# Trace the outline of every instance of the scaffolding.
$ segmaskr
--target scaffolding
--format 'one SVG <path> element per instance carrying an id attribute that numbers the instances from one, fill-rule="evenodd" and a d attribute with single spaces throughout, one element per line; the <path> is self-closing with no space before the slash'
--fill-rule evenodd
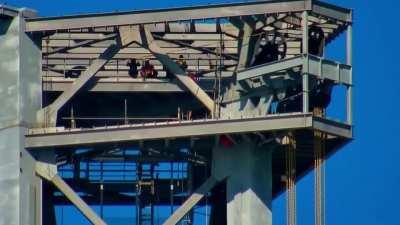
<path id="1" fill-rule="evenodd" d="M 286 191 L 286 225 L 297 225 L 296 184 L 301 177 L 315 169 L 315 225 L 325 225 L 325 161 L 327 156 L 352 140 L 352 10 L 317 1 L 301 0 L 277 0 L 139 11 L 53 17 L 49 18 L 33 16 L 31 12 L 0 6 L 0 20 L 18 32 L 6 32 L 1 38 L 18 38 L 21 44 L 10 50 L 0 44 L 0 58 L 8 60 L 16 49 L 21 53 L 13 60 L 22 63 L 15 72 L 7 70 L 0 65 L 0 71 L 18 79 L 0 83 L 22 87 L 14 98 L 3 99 L 7 108 L 10 118 L 17 114 L 17 119 L 4 123 L 5 129 L 19 119 L 24 131 L 0 132 L 0 136 L 13 148 L 5 156 L 16 165 L 21 165 L 17 184 L 18 188 L 1 190 L 6 194 L 13 194 L 12 190 L 20 190 L 19 199 L 12 199 L 27 207 L 29 212 L 14 208 L 24 219 L 38 225 L 65 223 L 66 213 L 65 206 L 74 206 L 94 225 L 114 224 L 107 212 L 110 206 L 129 207 L 129 224 L 146 225 L 194 225 L 201 221 L 205 224 L 271 224 L 272 200 Z M 343 84 L 346 88 L 346 119 L 341 121 L 330 118 L 324 113 L 331 101 L 332 87 Z M 347 62 L 337 62 L 322 54 L 311 52 L 317 45 L 321 51 L 346 31 L 347 35 Z M 152 78 L 140 77 L 140 70 L 146 70 L 143 61 L 147 61 L 155 74 Z M 322 41 L 316 44 L 312 37 L 314 31 Z M 139 62 L 135 69 L 130 68 L 129 61 Z M 56 207 L 62 207 L 61 215 L 56 213 Z M 5 220 L 13 221 L 11 211 Z"/>

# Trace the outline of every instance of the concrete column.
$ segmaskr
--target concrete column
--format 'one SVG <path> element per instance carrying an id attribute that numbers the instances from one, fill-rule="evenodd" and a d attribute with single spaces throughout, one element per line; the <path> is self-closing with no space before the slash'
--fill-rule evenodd
<path id="1" fill-rule="evenodd" d="M 41 108 L 41 81 L 40 83 L 41 58 L 40 47 L 35 43 L 41 43 L 35 41 L 24 32 L 25 22 L 21 12 L 15 9 L 10 9 L 15 11 L 15 16 L 0 16 L 0 73 L 1 77 L 0 88 L 0 178 L 0 225 L 24 225 L 41 224 L 41 207 L 40 203 L 41 195 L 41 183 L 39 178 L 35 176 L 34 165 L 34 159 L 29 152 L 25 151 L 24 146 L 24 137 L 27 127 L 32 126 L 36 123 L 36 112 Z"/>
<path id="2" fill-rule="evenodd" d="M 254 143 L 248 140 L 241 142 L 230 148 L 225 148 L 221 146 L 214 148 L 213 153 L 213 177 L 220 178 L 227 176 L 227 225 L 272 225 L 272 168 L 271 151 L 264 147 L 260 148 Z"/>

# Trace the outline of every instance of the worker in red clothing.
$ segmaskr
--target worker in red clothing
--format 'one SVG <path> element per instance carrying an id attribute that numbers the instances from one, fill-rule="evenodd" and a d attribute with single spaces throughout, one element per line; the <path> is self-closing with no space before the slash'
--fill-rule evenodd
<path id="1" fill-rule="evenodd" d="M 140 74 L 144 79 L 149 78 L 156 78 L 158 74 L 156 70 L 155 70 L 153 65 L 152 65 L 148 59 L 146 59 L 140 71 Z"/>

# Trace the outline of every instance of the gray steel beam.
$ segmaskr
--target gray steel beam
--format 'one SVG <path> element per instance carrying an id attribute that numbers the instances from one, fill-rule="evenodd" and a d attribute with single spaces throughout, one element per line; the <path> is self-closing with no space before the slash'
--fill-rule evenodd
<path id="1" fill-rule="evenodd" d="M 82 200 L 68 184 L 64 182 L 62 178 L 57 174 L 57 166 L 53 164 L 49 164 L 44 162 L 37 162 L 35 172 L 41 177 L 49 181 L 53 184 L 73 203 L 82 213 L 93 225 L 106 225 L 106 223 Z"/>
<path id="2" fill-rule="evenodd" d="M 254 27 L 256 22 L 248 18 L 240 20 L 238 19 L 231 19 L 231 22 L 240 30 L 239 35 L 238 47 L 239 51 L 239 56 L 237 69 L 242 69 L 247 68 L 250 63 L 251 63 L 255 50 L 255 46 L 258 39 L 258 37 L 257 36 L 253 36 L 254 31 Z"/>
<path id="3" fill-rule="evenodd" d="M 346 64 L 342 64 L 331 60 L 323 59 L 323 58 L 307 54 L 305 54 L 298 56 L 278 61 L 250 68 L 238 72 L 237 76 L 237 80 L 240 81 L 260 77 L 266 75 L 273 74 L 280 71 L 284 71 L 296 67 L 303 67 L 303 73 L 307 72 L 307 74 L 318 77 L 322 79 L 328 79 L 347 85 L 352 85 L 351 78 L 351 73 L 352 67 Z"/>
<path id="4" fill-rule="evenodd" d="M 309 66 L 307 62 L 303 68 L 302 81 L 303 101 L 302 103 L 303 113 L 308 113 L 309 111 Z M 308 43 L 309 45 L 309 39 L 308 14 L 307 10 L 302 13 L 302 32 L 303 30 L 302 39 L 302 45 L 303 47 L 302 52 L 308 56 L 309 48 Z"/>
<path id="5" fill-rule="evenodd" d="M 165 92 L 170 93 L 175 93 L 188 92 L 188 90 L 180 85 L 173 82 L 170 82 L 164 79 L 151 80 L 147 79 L 144 81 L 140 78 L 136 79 L 130 78 L 99 78 L 94 85 L 90 87 L 87 91 L 94 92 L 119 92 L 142 93 L 144 92 L 149 93 L 161 93 Z M 57 78 L 53 79 L 44 79 L 43 84 L 43 91 L 56 92 L 62 92 L 70 89 L 73 84 L 73 79 Z M 202 78 L 198 81 L 198 85 L 205 91 L 208 92 L 212 92 L 214 88 L 214 79 L 206 78 Z"/>
<path id="6" fill-rule="evenodd" d="M 163 224 L 164 225 L 176 225 L 186 214 L 190 212 L 197 203 L 201 201 L 201 200 L 218 182 L 218 180 L 212 176 L 211 176 L 180 206 Z"/>
<path id="7" fill-rule="evenodd" d="M 166 42 L 176 44 L 181 46 L 199 51 L 203 53 L 207 53 L 213 55 L 217 55 L 217 53 L 209 48 L 203 47 L 192 46 L 191 44 L 188 44 L 183 41 L 179 40 L 175 40 L 165 39 L 161 36 L 157 35 L 154 35 L 155 38 Z M 223 53 L 223 57 L 227 59 L 237 60 L 237 57 L 234 56 L 229 54 Z"/>
<path id="8" fill-rule="evenodd" d="M 154 41 L 152 34 L 147 26 L 145 26 L 140 28 L 141 43 L 144 47 L 149 49 L 152 53 L 170 72 L 174 74 L 177 79 L 202 103 L 210 112 L 215 112 L 215 103 L 208 95 L 194 80 L 189 77 L 183 69 L 166 54 L 164 50 L 157 45 Z"/>
<path id="9" fill-rule="evenodd" d="M 97 27 L 115 26 L 152 23 L 162 23 L 176 21 L 186 21 L 199 19 L 237 17 L 251 15 L 261 14 L 291 12 L 311 10 L 311 7 L 304 4 L 304 0 L 267 1 L 263 1 L 242 3 L 237 3 L 214 5 L 191 7 L 172 9 L 148 10 L 118 13 L 96 14 L 81 16 L 73 16 L 42 18 L 33 19 L 29 20 L 26 26 L 26 32 L 76 29 L 80 28 Z"/>
<path id="10" fill-rule="evenodd" d="M 68 184 L 64 182 L 60 176 L 56 175 L 55 175 L 51 181 L 71 202 L 75 205 L 92 224 L 97 225 L 107 225 L 81 198 L 70 188 Z"/>
<path id="11" fill-rule="evenodd" d="M 329 134 L 346 138 L 351 139 L 353 136 L 351 126 L 342 123 L 319 117 L 315 117 L 313 120 L 313 126 L 315 129 L 323 132 Z"/>
<path id="12" fill-rule="evenodd" d="M 7 5 L 2 5 L 1 3 L 0 8 L 0 16 L 15 17 L 21 15 L 22 17 L 27 18 L 35 17 L 37 16 L 37 12 L 31 9 L 25 8 L 17 8 L 11 7 Z"/>
<path id="13" fill-rule="evenodd" d="M 253 67 L 243 70 L 239 71 L 237 75 L 237 80 L 240 81 L 258 77 L 276 72 L 287 70 L 298 66 L 302 66 L 304 62 L 303 56 L 298 56 L 296 57 L 282 60 L 270 63 L 257 66 Z"/>
<path id="14" fill-rule="evenodd" d="M 9 7 L 4 5 L 0 5 L 0 15 L 3 16 L 14 17 L 18 16 L 19 12 L 19 10 L 14 8 Z"/>
<path id="15" fill-rule="evenodd" d="M 87 40 L 73 44 L 74 45 L 62 47 L 54 49 L 48 52 L 44 52 L 43 55 L 47 56 L 53 54 L 63 52 L 77 48 L 91 45 L 103 41 L 112 39 L 116 37 L 116 34 L 112 34 L 104 36 L 104 39 Z"/>
<path id="16" fill-rule="evenodd" d="M 321 15 L 334 19 L 346 22 L 352 22 L 352 14 L 350 9 L 348 9 L 340 7 L 327 3 L 320 1 L 318 1 L 314 0 L 312 6 L 312 11 L 317 14 Z"/>
<path id="17" fill-rule="evenodd" d="M 353 85 L 352 87 L 353 76 L 352 69 L 350 69 L 350 81 L 351 85 L 347 86 L 347 123 L 351 125 L 353 122 Z M 352 24 L 349 24 L 347 30 L 347 42 L 346 40 L 347 55 L 346 60 L 348 65 L 352 66 L 353 60 L 353 31 Z"/>
<path id="18" fill-rule="evenodd" d="M 57 119 L 57 114 L 60 109 L 74 96 L 79 92 L 90 79 L 94 77 L 101 68 L 116 54 L 117 54 L 122 47 L 120 42 L 118 39 L 116 43 L 111 45 L 103 52 L 98 59 L 94 60 L 87 70 L 76 80 L 71 88 L 64 92 L 50 105 L 45 108 L 41 109 L 38 114 L 38 119 L 44 121 L 44 126 L 50 125 L 55 126 Z"/>
<path id="19" fill-rule="evenodd" d="M 150 140 L 180 138 L 184 138 L 206 136 L 211 136 L 225 134 L 239 134 L 266 131 L 272 131 L 288 129 L 307 129 L 312 128 L 312 121 L 313 119 L 311 114 L 280 114 L 272 116 L 262 117 L 249 119 L 223 120 L 204 120 L 165 122 L 146 124 L 106 127 L 108 128 L 76 129 L 67 130 L 61 129 L 31 129 L 26 136 L 25 147 L 29 149 L 58 147 L 67 146 L 85 146 L 99 144 L 116 143 L 121 142 Z M 336 134 L 333 130 L 331 133 L 340 136 L 340 133 Z M 351 126 L 347 125 L 347 129 L 351 129 Z"/>

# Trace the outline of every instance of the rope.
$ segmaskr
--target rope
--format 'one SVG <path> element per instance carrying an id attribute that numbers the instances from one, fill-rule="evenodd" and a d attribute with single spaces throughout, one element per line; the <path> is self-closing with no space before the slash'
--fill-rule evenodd
<path id="1" fill-rule="evenodd" d="M 314 131 L 314 166 L 315 170 L 314 177 L 314 186 L 315 194 L 314 192 L 315 204 L 314 215 L 315 225 L 325 225 L 325 164 L 324 162 L 326 150 L 326 144 L 327 134 L 319 131 Z M 325 117 L 325 109 L 317 108 L 313 110 L 315 116 Z"/>
<path id="2" fill-rule="evenodd" d="M 286 162 L 286 187 L 287 191 L 286 206 L 286 210 L 287 214 L 286 217 L 287 225 L 296 225 L 296 184 L 296 151 L 295 153 L 296 146 L 294 138 L 290 132 L 287 138 L 288 142 L 285 154 Z"/>

